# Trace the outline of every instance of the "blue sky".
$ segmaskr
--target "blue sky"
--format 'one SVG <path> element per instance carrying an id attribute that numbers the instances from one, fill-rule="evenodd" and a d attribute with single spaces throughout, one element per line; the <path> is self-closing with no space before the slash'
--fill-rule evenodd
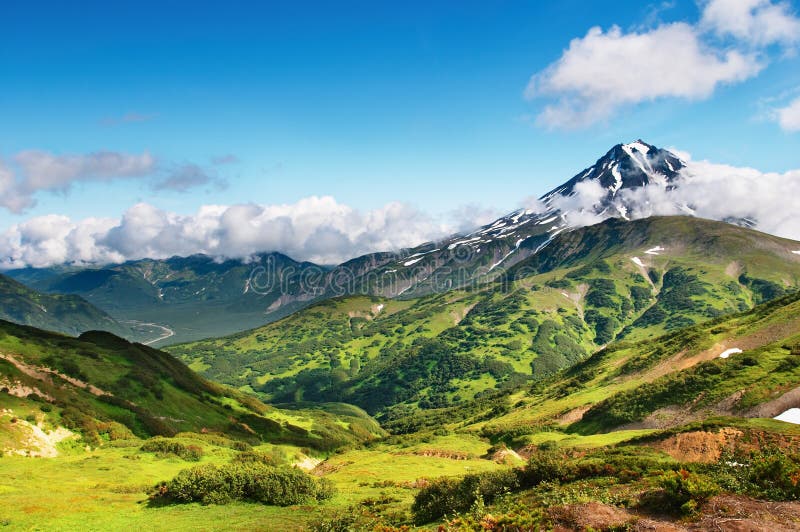
<path id="1" fill-rule="evenodd" d="M 59 214 L 76 221 L 90 217 L 117 218 L 140 201 L 164 212 L 190 216 L 205 204 L 292 204 L 310 196 L 332 195 L 340 204 L 365 213 L 397 200 L 437 219 L 470 204 L 501 212 L 517 208 L 526 196 L 542 194 L 590 164 L 615 143 L 641 138 L 651 143 L 689 151 L 694 158 L 782 173 L 800 167 L 800 133 L 775 115 L 800 95 L 800 60 L 792 37 L 768 35 L 756 43 L 756 25 L 746 36 L 720 26 L 700 28 L 705 5 L 688 2 L 566 1 L 550 3 L 513 1 L 403 2 L 79 2 L 6 2 L 0 9 L 0 157 L 15 181 L 26 179 L 17 154 L 33 151 L 55 158 L 105 152 L 154 159 L 142 171 L 88 170 L 79 162 L 73 172 L 26 192 L 29 202 L 24 208 L 0 209 L 0 230 L 46 215 Z M 680 21 L 718 58 L 733 49 L 759 63 L 757 69 L 719 76 L 708 94 L 677 86 L 653 101 L 638 93 L 622 103 L 579 96 L 592 112 L 567 125 L 542 122 L 542 110 L 564 99 L 558 88 L 526 90 L 532 75 L 546 76 L 574 39 L 583 39 L 593 26 L 608 34 L 615 24 L 623 35 L 644 34 Z M 779 6 L 786 17 L 793 18 L 798 5 L 762 0 L 740 0 L 760 8 Z"/>

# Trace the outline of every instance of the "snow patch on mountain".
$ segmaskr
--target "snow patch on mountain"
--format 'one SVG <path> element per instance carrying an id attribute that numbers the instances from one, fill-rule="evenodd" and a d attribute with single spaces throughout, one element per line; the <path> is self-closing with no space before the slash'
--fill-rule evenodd
<path id="1" fill-rule="evenodd" d="M 777 416 L 773 419 L 794 424 L 800 424 L 800 408 L 790 408 Z"/>
<path id="2" fill-rule="evenodd" d="M 612 193 L 612 194 L 616 194 L 621 188 L 623 184 L 622 176 L 620 172 L 618 163 L 612 166 L 611 172 L 615 180 L 614 184 L 609 187 Z"/>
<path id="3" fill-rule="evenodd" d="M 740 348 L 731 348 L 722 352 L 719 356 L 719 358 L 724 359 L 728 359 L 731 355 L 735 354 L 739 354 L 743 352 Z"/>

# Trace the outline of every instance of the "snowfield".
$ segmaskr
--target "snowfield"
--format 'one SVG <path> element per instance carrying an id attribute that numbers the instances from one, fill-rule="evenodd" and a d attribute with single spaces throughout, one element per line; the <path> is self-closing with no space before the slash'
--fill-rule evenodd
<path id="1" fill-rule="evenodd" d="M 773 419 L 790 423 L 796 424 L 800 424 L 800 408 L 791 408 L 780 414 Z"/>

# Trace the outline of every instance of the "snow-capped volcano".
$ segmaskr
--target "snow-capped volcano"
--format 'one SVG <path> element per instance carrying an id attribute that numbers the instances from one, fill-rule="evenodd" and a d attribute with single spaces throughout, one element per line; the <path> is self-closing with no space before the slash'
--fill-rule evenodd
<path id="1" fill-rule="evenodd" d="M 570 216 L 581 213 L 570 212 L 570 208 L 589 209 L 591 214 L 599 217 L 614 216 L 627 218 L 627 213 L 634 205 L 629 205 L 622 191 L 653 185 L 668 189 L 674 186 L 685 164 L 679 157 L 668 151 L 638 140 L 628 144 L 618 144 L 612 148 L 592 166 L 583 170 L 562 185 L 541 196 L 537 208 L 517 210 L 483 227 L 461 239 L 451 239 L 447 246 L 486 243 L 487 239 L 515 237 L 525 239 L 535 235 L 549 232 L 551 237 L 569 227 Z M 593 188 L 591 205 L 573 206 L 566 200 L 589 188 Z"/>
<path id="2" fill-rule="evenodd" d="M 638 140 L 627 144 L 617 144 L 590 167 L 586 168 L 560 186 L 540 197 L 534 206 L 517 210 L 467 234 L 455 235 L 437 243 L 428 243 L 391 258 L 371 271 L 370 275 L 378 274 L 378 281 L 371 279 L 369 291 L 391 296 L 417 294 L 441 290 L 443 281 L 451 286 L 465 285 L 477 278 L 495 274 L 544 248 L 558 235 L 590 220 L 594 223 L 608 217 L 628 218 L 628 213 L 646 210 L 637 198 L 643 187 L 655 186 L 667 190 L 676 186 L 685 163 L 675 154 Z M 382 275 L 401 278 L 401 282 L 388 282 L 385 289 L 380 288 Z M 363 257 L 342 265 L 346 268 L 360 267 Z"/>
<path id="3" fill-rule="evenodd" d="M 593 165 L 572 178 L 563 185 L 542 197 L 543 201 L 558 194 L 568 196 L 574 193 L 577 184 L 589 181 L 595 181 L 608 191 L 608 199 L 615 197 L 620 190 L 655 184 L 666 185 L 673 182 L 679 175 L 680 170 L 685 167 L 685 163 L 672 153 L 638 140 L 632 143 L 616 145 Z"/>

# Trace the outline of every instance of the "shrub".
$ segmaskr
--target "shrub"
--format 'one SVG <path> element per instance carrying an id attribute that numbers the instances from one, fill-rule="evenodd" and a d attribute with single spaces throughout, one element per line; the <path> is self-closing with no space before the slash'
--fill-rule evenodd
<path id="1" fill-rule="evenodd" d="M 517 470 L 506 470 L 472 475 L 468 475 L 460 479 L 446 478 L 436 480 L 421 490 L 417 495 L 412 506 L 412 510 L 416 524 L 422 524 L 439 519 L 446 515 L 464 512 L 480 501 L 484 503 L 491 503 L 501 495 L 519 489 L 520 485 Z"/>
<path id="2" fill-rule="evenodd" d="M 202 457 L 204 453 L 203 449 L 196 445 L 185 445 L 177 441 L 164 438 L 156 437 L 147 441 L 141 446 L 140 450 L 144 452 L 152 452 L 161 457 L 173 455 L 177 456 L 187 461 L 199 461 Z"/>
<path id="3" fill-rule="evenodd" d="M 316 489 L 315 498 L 320 501 L 324 500 L 328 500 L 332 498 L 336 495 L 337 491 L 334 483 L 328 479 L 322 478 L 317 480 L 317 485 Z"/>
<path id="4" fill-rule="evenodd" d="M 269 505 L 286 506 L 330 498 L 335 493 L 332 484 L 328 482 L 319 482 L 299 469 L 283 467 L 275 467 L 259 463 L 232 463 L 223 466 L 205 465 L 182 471 L 170 481 L 157 487 L 157 496 L 176 503 L 199 502 L 203 504 L 225 504 L 235 500 L 255 502 Z"/>
<path id="5" fill-rule="evenodd" d="M 230 447 L 235 450 L 240 451 L 249 451 L 253 448 L 252 447 L 249 443 L 243 441 L 237 440 L 236 440 L 231 443 Z"/>
<path id="6" fill-rule="evenodd" d="M 355 530 L 394 531 L 400 532 L 409 529 L 406 527 L 400 528 L 396 528 L 388 524 L 384 516 L 377 514 L 370 509 L 363 506 L 353 506 L 342 510 L 341 510 L 332 515 L 311 523 L 308 528 L 313 532 L 350 532 Z"/>
<path id="7" fill-rule="evenodd" d="M 690 515 L 695 513 L 701 504 L 719 492 L 719 487 L 707 477 L 681 469 L 677 471 L 670 471 L 664 474 L 659 480 L 659 485 L 663 490 L 669 505 L 673 510 L 679 510 L 682 514 Z"/>
<path id="8" fill-rule="evenodd" d="M 276 465 L 276 461 L 272 456 L 256 451 L 243 451 L 234 456 L 232 461 L 235 463 L 256 463 L 273 466 Z"/>
<path id="9" fill-rule="evenodd" d="M 800 459 L 797 455 L 787 454 L 778 450 L 770 450 L 759 455 L 754 456 L 749 465 L 747 479 L 754 486 L 751 490 L 755 496 L 762 497 L 772 500 L 800 500 Z"/>
<path id="10" fill-rule="evenodd" d="M 560 453 L 549 450 L 541 450 L 531 456 L 526 467 L 520 473 L 522 484 L 527 487 L 535 486 L 543 482 L 566 482 L 574 479 L 576 472 L 575 465 L 567 461 Z"/>

